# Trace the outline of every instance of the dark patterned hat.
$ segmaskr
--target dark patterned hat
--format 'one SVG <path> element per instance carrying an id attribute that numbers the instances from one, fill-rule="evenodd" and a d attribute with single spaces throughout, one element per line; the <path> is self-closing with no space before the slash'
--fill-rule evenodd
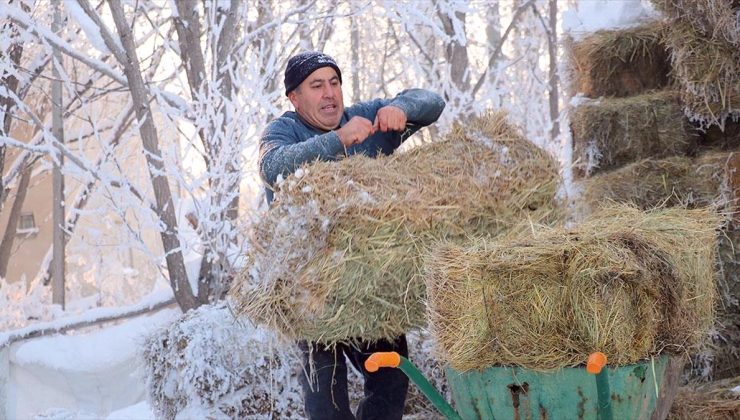
<path id="1" fill-rule="evenodd" d="M 286 96 L 293 90 L 299 86 L 308 76 L 316 70 L 323 67 L 332 67 L 336 72 L 341 84 L 342 78 L 341 72 L 335 60 L 331 57 L 320 52 L 312 51 L 300 53 L 289 59 L 285 72 L 284 84 L 286 89 L 285 92 Z"/>

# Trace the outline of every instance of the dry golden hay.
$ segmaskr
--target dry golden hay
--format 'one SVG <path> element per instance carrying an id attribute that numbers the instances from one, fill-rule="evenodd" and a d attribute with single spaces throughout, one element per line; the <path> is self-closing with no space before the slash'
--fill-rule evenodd
<path id="1" fill-rule="evenodd" d="M 682 206 L 691 208 L 712 206 L 718 209 L 726 210 L 732 199 L 729 184 L 729 176 L 732 171 L 728 166 L 732 153 L 726 152 L 717 152 L 695 157 L 675 156 L 660 160 L 646 159 L 606 173 L 599 174 L 582 182 L 583 193 L 579 205 L 583 215 L 609 201 L 634 205 L 644 210 L 663 206 L 667 207 Z"/>
<path id="2" fill-rule="evenodd" d="M 672 73 L 681 89 L 686 114 L 693 121 L 700 122 L 704 127 L 715 125 L 723 127 L 728 118 L 740 119 L 740 44 L 735 44 L 724 39 L 700 33 L 695 30 L 690 21 L 680 19 L 670 24 L 665 34 L 665 42 L 671 51 Z"/>
<path id="3" fill-rule="evenodd" d="M 433 240 L 462 237 L 473 234 L 494 235 L 525 218 L 540 222 L 557 217 L 553 199 L 559 184 L 558 165 L 548 154 L 522 137 L 501 113 L 492 113 L 456 129 L 443 141 L 425 144 L 405 152 L 375 159 L 357 155 L 338 162 L 318 162 L 301 168 L 280 186 L 273 206 L 254 227 L 247 256 L 248 268 L 236 280 L 232 292 L 238 313 L 291 339 L 300 339 L 330 344 L 360 337 L 369 340 L 395 337 L 424 322 L 424 287 L 420 274 L 422 253 Z"/>
<path id="4" fill-rule="evenodd" d="M 740 48 L 740 20 L 737 16 L 740 12 L 740 0 L 651 0 L 657 9 L 667 15 L 671 22 L 683 21 L 689 23 L 693 30 L 708 38 L 720 40 L 736 45 Z"/>
<path id="5" fill-rule="evenodd" d="M 736 420 L 740 418 L 740 393 L 731 390 L 740 386 L 740 377 L 733 378 L 692 387 L 681 387 L 667 418 L 671 420 Z"/>
<path id="6" fill-rule="evenodd" d="M 663 24 L 657 20 L 633 27 L 617 30 L 601 30 L 589 35 L 580 41 L 567 41 L 570 68 L 569 73 L 571 96 L 581 93 L 588 97 L 613 96 L 622 97 L 640 94 L 650 90 L 662 88 L 669 84 L 670 62 L 665 46 L 661 43 Z"/>
<path id="7" fill-rule="evenodd" d="M 631 207 L 615 206 L 601 210 L 574 230 L 540 227 L 526 235 L 508 234 L 498 240 L 479 239 L 465 245 L 442 244 L 425 261 L 429 327 L 438 340 L 440 358 L 459 371 L 477 370 L 496 365 L 515 365 L 538 370 L 547 370 L 582 364 L 591 352 L 602 350 L 615 365 L 629 364 L 664 351 L 679 352 L 690 350 L 702 342 L 713 323 L 715 232 L 721 221 L 710 209 L 668 209 L 646 212 Z"/>
<path id="8" fill-rule="evenodd" d="M 686 154 L 692 149 L 696 141 L 688 122 L 683 115 L 678 93 L 671 91 L 658 91 L 627 98 L 614 98 L 588 101 L 575 108 L 571 115 L 571 126 L 573 141 L 573 154 L 575 174 L 581 177 L 588 177 L 595 173 L 620 167 L 638 160 L 650 157 L 661 157 Z"/>

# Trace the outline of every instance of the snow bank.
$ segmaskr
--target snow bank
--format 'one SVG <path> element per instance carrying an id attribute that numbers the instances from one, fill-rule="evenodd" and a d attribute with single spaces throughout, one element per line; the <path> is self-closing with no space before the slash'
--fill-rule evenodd
<path id="1" fill-rule="evenodd" d="M 105 328 L 65 335 L 50 336 L 16 343 L 5 349 L 9 362 L 4 414 L 9 418 L 29 418 L 36 414 L 41 418 L 101 418 L 116 410 L 136 404 L 143 400 L 144 389 L 139 371 L 138 355 L 143 336 L 158 326 L 172 322 L 180 313 L 179 309 L 166 309 L 155 314 L 138 318 Z"/>
<path id="2" fill-rule="evenodd" d="M 156 420 L 147 402 L 143 401 L 136 404 L 116 411 L 109 414 L 106 420 L 128 420 L 132 419 L 139 420 Z"/>

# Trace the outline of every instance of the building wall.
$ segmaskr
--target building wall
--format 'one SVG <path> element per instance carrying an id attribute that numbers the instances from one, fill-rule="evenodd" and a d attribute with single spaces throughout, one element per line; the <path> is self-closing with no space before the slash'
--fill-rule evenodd
<path id="1" fill-rule="evenodd" d="M 22 214 L 33 214 L 36 226 L 37 232 L 33 233 L 16 235 L 5 281 L 12 282 L 18 281 L 24 278 L 30 280 L 36 276 L 40 266 L 52 242 L 52 229 L 51 196 L 52 188 L 51 173 L 45 172 L 32 177 L 22 209 Z M 0 225 L 3 233 L 7 228 L 8 219 L 12 205 L 16 197 L 17 189 L 14 188 L 7 199 L 0 217 Z"/>

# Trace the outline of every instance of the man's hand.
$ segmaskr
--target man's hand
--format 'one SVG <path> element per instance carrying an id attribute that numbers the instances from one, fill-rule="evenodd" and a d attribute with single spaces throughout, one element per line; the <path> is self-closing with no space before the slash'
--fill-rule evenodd
<path id="1" fill-rule="evenodd" d="M 407 117 L 404 111 L 397 107 L 390 105 L 382 107 L 378 110 L 373 125 L 374 130 L 380 130 L 381 132 L 396 131 L 403 131 L 406 127 Z"/>
<path id="2" fill-rule="evenodd" d="M 372 124 L 368 119 L 354 115 L 346 124 L 336 131 L 341 143 L 343 144 L 345 148 L 361 143 L 376 131 Z"/>

